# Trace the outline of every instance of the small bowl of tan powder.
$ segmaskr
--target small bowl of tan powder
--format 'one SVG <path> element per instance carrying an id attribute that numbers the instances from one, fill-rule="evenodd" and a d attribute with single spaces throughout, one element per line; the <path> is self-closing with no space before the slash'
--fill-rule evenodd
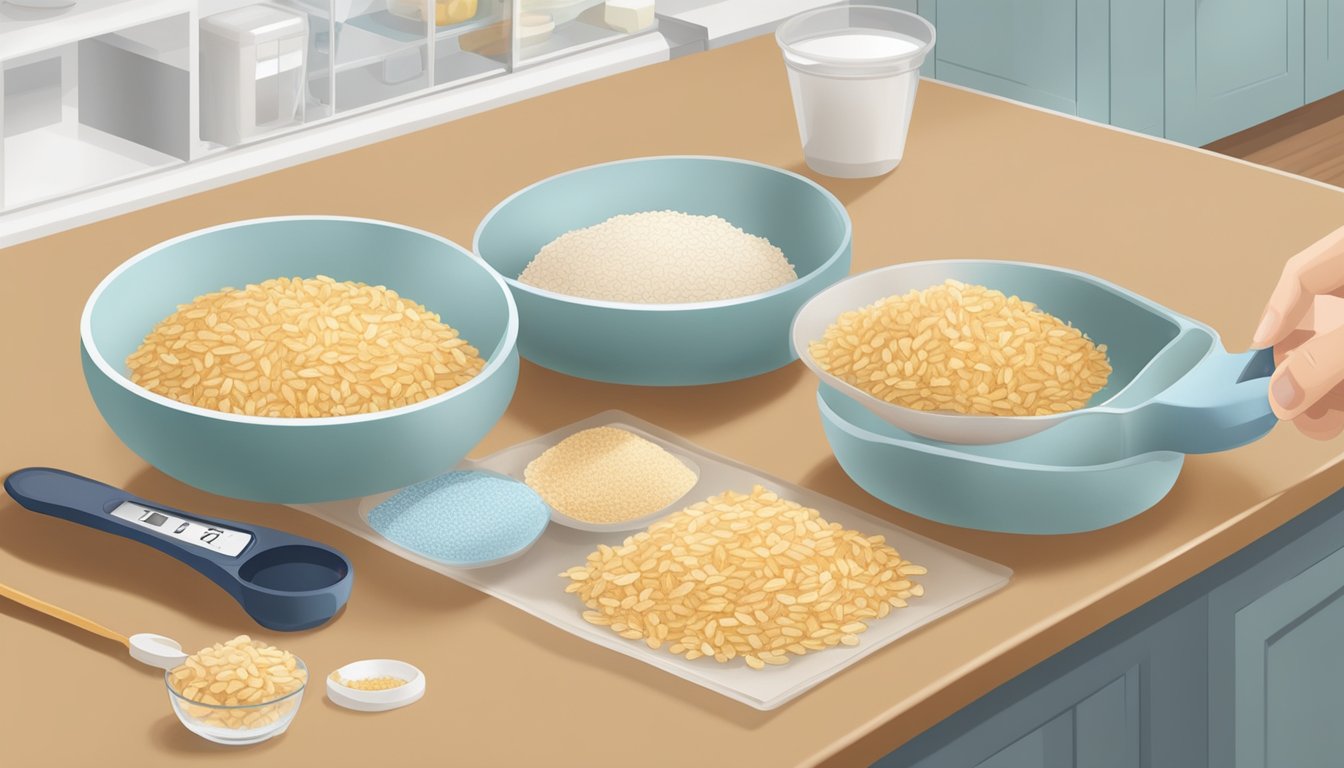
<path id="1" fill-rule="evenodd" d="M 378 712 L 401 708 L 420 700 L 426 692 L 426 678 L 422 671 L 407 662 L 391 659 L 367 659 L 347 664 L 330 674 L 326 682 L 327 697 L 334 703 L 344 708 L 366 712 Z"/>
<path id="2" fill-rule="evenodd" d="M 719 157 L 650 157 L 586 167 L 544 180 L 506 199 L 485 218 L 475 234 L 475 252 L 505 279 L 517 299 L 521 321 L 519 345 L 522 355 L 545 367 L 582 378 L 615 383 L 656 386 L 698 385 L 748 378 L 783 366 L 797 358 L 788 338 L 788 326 L 796 310 L 813 295 L 849 273 L 851 228 L 844 206 L 826 190 L 800 175 L 758 163 Z"/>
<path id="3" fill-rule="evenodd" d="M 86 380 L 101 415 L 127 446 L 166 474 L 215 494 L 268 502 L 306 503 L 365 496 L 411 485 L 449 470 L 494 426 L 512 397 L 518 373 L 516 309 L 505 282 L 470 253 L 441 237 L 386 222 L 330 217 L 290 217 L 239 222 L 188 234 L 146 250 L 115 269 L 88 299 L 80 325 Z"/>

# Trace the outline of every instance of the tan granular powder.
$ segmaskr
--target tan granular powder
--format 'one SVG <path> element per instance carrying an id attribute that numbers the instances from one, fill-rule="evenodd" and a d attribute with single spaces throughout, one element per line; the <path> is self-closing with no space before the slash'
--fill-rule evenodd
<path id="1" fill-rule="evenodd" d="M 577 594 L 588 608 L 582 617 L 595 625 L 606 626 L 626 639 L 642 640 L 653 650 L 668 644 L 671 652 L 692 660 L 706 655 L 722 663 L 741 656 L 751 669 L 787 663 L 789 654 L 800 655 L 840 644 L 856 645 L 869 620 L 885 617 L 892 607 L 905 607 L 908 599 L 924 595 L 924 587 L 908 578 L 927 571 L 905 560 L 879 536 L 867 536 L 823 519 L 817 511 L 783 499 L 757 485 L 748 495 L 729 491 L 668 516 L 614 548 L 601 544 L 582 565 L 560 574 L 571 580 L 565 591 Z"/>
<path id="2" fill-rule="evenodd" d="M 207 647 L 188 657 L 184 663 L 169 673 L 168 682 L 178 694 L 191 701 L 221 707 L 240 707 L 240 709 L 218 709 L 211 707 L 183 705 L 187 714 L 203 724 L 235 729 L 260 727 L 278 720 L 296 703 L 291 700 L 265 704 L 291 695 L 306 683 L 306 672 L 291 653 L 252 639 L 244 634 L 223 643 Z"/>
<path id="3" fill-rule="evenodd" d="M 343 679 L 338 672 L 333 672 L 330 677 L 332 681 L 342 686 L 356 690 L 369 691 L 387 690 L 400 687 L 406 684 L 406 680 L 390 676 L 356 679 Z"/>
<path id="4" fill-rule="evenodd" d="M 485 366 L 478 352 L 435 314 L 385 287 L 317 278 L 277 278 L 239 290 L 230 288 L 196 298 L 157 324 L 127 361 L 132 382 L 173 400 L 228 413 L 287 418 L 341 416 L 399 408 L 442 394 L 473 379 Z"/>
<path id="5" fill-rule="evenodd" d="M 573 434 L 545 451 L 526 466 L 523 480 L 555 510 L 574 519 L 595 524 L 614 523 L 637 519 L 657 512 L 671 505 L 691 490 L 697 481 L 696 473 L 662 447 L 626 430 L 612 427 L 595 427 Z"/>
<path id="6" fill-rule="evenodd" d="M 766 239 L 748 233 L 717 216 L 695 215 L 672 211 L 651 211 L 615 216 L 599 224 L 568 232 L 542 247 L 518 278 L 518 282 L 569 296 L 630 303 L 673 304 L 730 299 L 769 291 L 798 279 L 798 275 L 781 250 Z"/>
<path id="7" fill-rule="evenodd" d="M 947 280 L 945 284 L 886 298 L 866 307 L 843 314 L 826 331 L 823 339 L 809 344 L 810 355 L 824 370 L 886 402 L 923 411 L 941 410 L 984 415 L 1041 415 L 1080 409 L 1105 386 L 1111 372 L 1105 345 L 1096 345 L 1079 330 L 1037 308 L 1034 304 L 989 288 Z"/>

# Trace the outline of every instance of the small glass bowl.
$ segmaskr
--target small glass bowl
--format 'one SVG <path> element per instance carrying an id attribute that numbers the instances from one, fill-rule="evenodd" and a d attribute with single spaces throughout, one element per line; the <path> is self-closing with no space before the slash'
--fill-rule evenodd
<path id="1" fill-rule="evenodd" d="M 283 697 L 258 704 L 228 706 L 203 704 L 187 699 L 172 688 L 169 671 L 165 673 L 165 683 L 173 709 L 184 726 L 194 733 L 212 742 L 228 745 L 248 745 L 261 742 L 283 733 L 295 717 L 307 684 L 307 668 L 301 660 L 297 660 L 297 667 L 305 673 L 304 685 Z"/>

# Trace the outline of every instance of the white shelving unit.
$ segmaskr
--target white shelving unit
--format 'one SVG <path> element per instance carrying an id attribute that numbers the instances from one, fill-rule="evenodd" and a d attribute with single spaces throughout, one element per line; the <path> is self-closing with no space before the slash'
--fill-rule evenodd
<path id="1" fill-rule="evenodd" d="M 238 147 L 296 133 L 322 123 L 436 91 L 464 86 L 631 37 L 603 22 L 603 0 L 478 0 L 473 17 L 436 26 L 439 0 L 264 0 L 267 4 L 304 16 L 307 26 L 301 106 L 295 117 L 232 139 L 203 140 L 200 127 L 203 104 L 218 110 L 216 98 L 239 99 L 238 90 L 221 91 L 217 82 L 202 87 L 200 60 L 201 19 L 256 4 L 255 0 L 78 0 L 73 7 L 43 11 L 0 3 L 0 215 L 230 151 Z M 546 40 L 523 46 L 515 20 L 523 13 L 554 19 L 554 28 Z M 258 81 L 265 75 L 258 62 Z"/>
<path id="2" fill-rule="evenodd" d="M 4 142 L 4 203 L 7 208 L 16 208 L 130 178 L 159 169 L 182 163 L 180 159 L 103 131 L 80 124 L 74 110 L 64 109 L 61 122 L 7 137 Z"/>
<path id="3" fill-rule="evenodd" d="M 189 65 L 196 47 L 191 22 L 192 8 L 189 0 L 84 0 L 60 12 L 0 4 L 0 210 L 10 210 L 118 182 L 188 161 L 191 131 Z M 114 95 L 107 90 L 113 82 L 121 90 Z M 113 100 L 125 107 L 114 109 Z"/>
<path id="4" fill-rule="evenodd" d="M 511 21 L 529 0 L 478 0 L 475 16 L 456 23 L 424 26 L 424 40 L 377 41 L 361 48 L 359 38 L 340 66 L 343 99 L 360 105 L 336 110 L 338 78 L 333 77 L 337 24 L 386 11 L 389 0 L 264 0 L 268 4 L 303 14 L 307 20 L 306 87 L 295 121 L 272 123 L 228 146 L 201 139 L 202 106 L 217 84 L 202 92 L 201 19 L 257 3 L 253 0 L 81 0 L 67 9 L 36 11 L 0 1 L 0 249 L 75 226 L 431 126 L 528 98 L 704 49 L 675 23 L 666 37 L 654 24 L 630 34 L 612 31 L 609 39 L 570 35 L 564 25 L 542 57 L 520 55 Z M 376 76 L 381 56 L 411 50 L 423 54 L 422 69 L 410 87 L 390 88 Z M 430 19 L 435 0 L 424 0 L 424 12 L 410 15 Z M 109 112 L 105 106 L 129 100 L 137 106 Z M 378 31 L 378 26 L 357 21 L 353 29 Z M 129 64 L 136 76 L 125 76 L 121 68 Z M 219 24 L 209 33 L 218 39 Z"/>

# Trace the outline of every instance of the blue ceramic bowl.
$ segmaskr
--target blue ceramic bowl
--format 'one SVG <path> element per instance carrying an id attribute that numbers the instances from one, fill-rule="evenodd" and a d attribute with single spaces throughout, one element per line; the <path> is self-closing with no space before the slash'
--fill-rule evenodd
<path id="1" fill-rule="evenodd" d="M 794 326 L 794 343 L 802 349 L 840 313 L 886 296 L 955 279 L 989 286 L 1019 296 L 1072 323 L 1107 348 L 1113 370 L 1108 384 L 1087 408 L 1058 417 L 978 417 L 910 411 L 894 419 L 888 410 L 902 411 L 841 382 L 836 387 L 811 359 L 807 361 L 822 380 L 817 399 L 825 433 L 840 466 L 862 489 L 896 508 L 946 524 L 989 531 L 1035 534 L 1063 534 L 1101 529 L 1137 515 L 1160 501 L 1175 484 L 1186 454 L 1229 450 L 1261 438 L 1278 422 L 1268 403 L 1268 378 L 1273 370 L 1272 350 L 1227 353 L 1214 329 L 1099 278 L 1074 271 L 1027 263 L 973 260 L 904 263 L 862 274 L 828 289 L 801 310 Z M 1000 425 L 1011 427 L 977 443 L 962 439 L 966 434 Z M 946 420 L 949 428 L 912 415 Z"/>
<path id="2" fill-rule="evenodd" d="M 920 517 L 955 526 L 989 531 L 1028 534 L 1063 534 L 1095 530 L 1116 524 L 1155 506 L 1175 486 L 1185 455 L 1172 451 L 1153 451 L 1134 455 L 1124 433 L 1095 420 L 1075 419 L 1029 437 L 991 445 L 955 445 L 928 441 L 890 425 L 855 400 L 823 384 L 818 391 L 818 405 L 826 437 L 841 468 L 865 491 L 886 503 Z"/>
<path id="3" fill-rule="evenodd" d="M 477 258 L 448 240 L 420 231 L 380 221 L 331 217 L 288 217 L 243 221 L 190 233 L 143 251 L 111 272 L 89 297 L 81 321 L 81 348 L 86 381 L 100 413 L 118 437 L 144 460 L 174 478 L 218 495 L 276 503 L 310 503 L 362 496 L 412 485 L 455 466 L 498 421 L 513 396 L 518 370 L 516 308 L 505 284 Z M 488 364 L 469 383 L 417 404 L 376 413 L 338 417 L 295 419 L 228 414 L 176 402 L 131 383 L 124 362 L 158 321 L 201 294 L 282 276 L 312 277 L 318 274 L 390 288 L 436 312 L 482 353 Z"/>
<path id="4" fill-rule="evenodd" d="M 505 278 L 517 301 L 521 323 L 519 346 L 524 357 L 547 368 L 585 379 L 624 384 L 663 386 L 698 385 L 743 379 L 781 367 L 796 359 L 789 338 L 790 323 L 797 310 L 813 295 L 848 274 L 851 254 L 851 224 L 843 205 L 824 188 L 799 175 L 762 164 L 728 158 L 676 156 L 632 159 L 578 169 L 539 182 L 504 200 L 483 221 L 475 234 L 474 251 Z M 716 215 L 780 248 L 799 273 L 799 280 L 768 292 L 722 301 L 657 305 L 601 301 L 560 294 L 520 284 L 516 279 L 542 247 L 565 232 L 594 225 L 616 215 L 667 209 L 699 215 Z"/>

